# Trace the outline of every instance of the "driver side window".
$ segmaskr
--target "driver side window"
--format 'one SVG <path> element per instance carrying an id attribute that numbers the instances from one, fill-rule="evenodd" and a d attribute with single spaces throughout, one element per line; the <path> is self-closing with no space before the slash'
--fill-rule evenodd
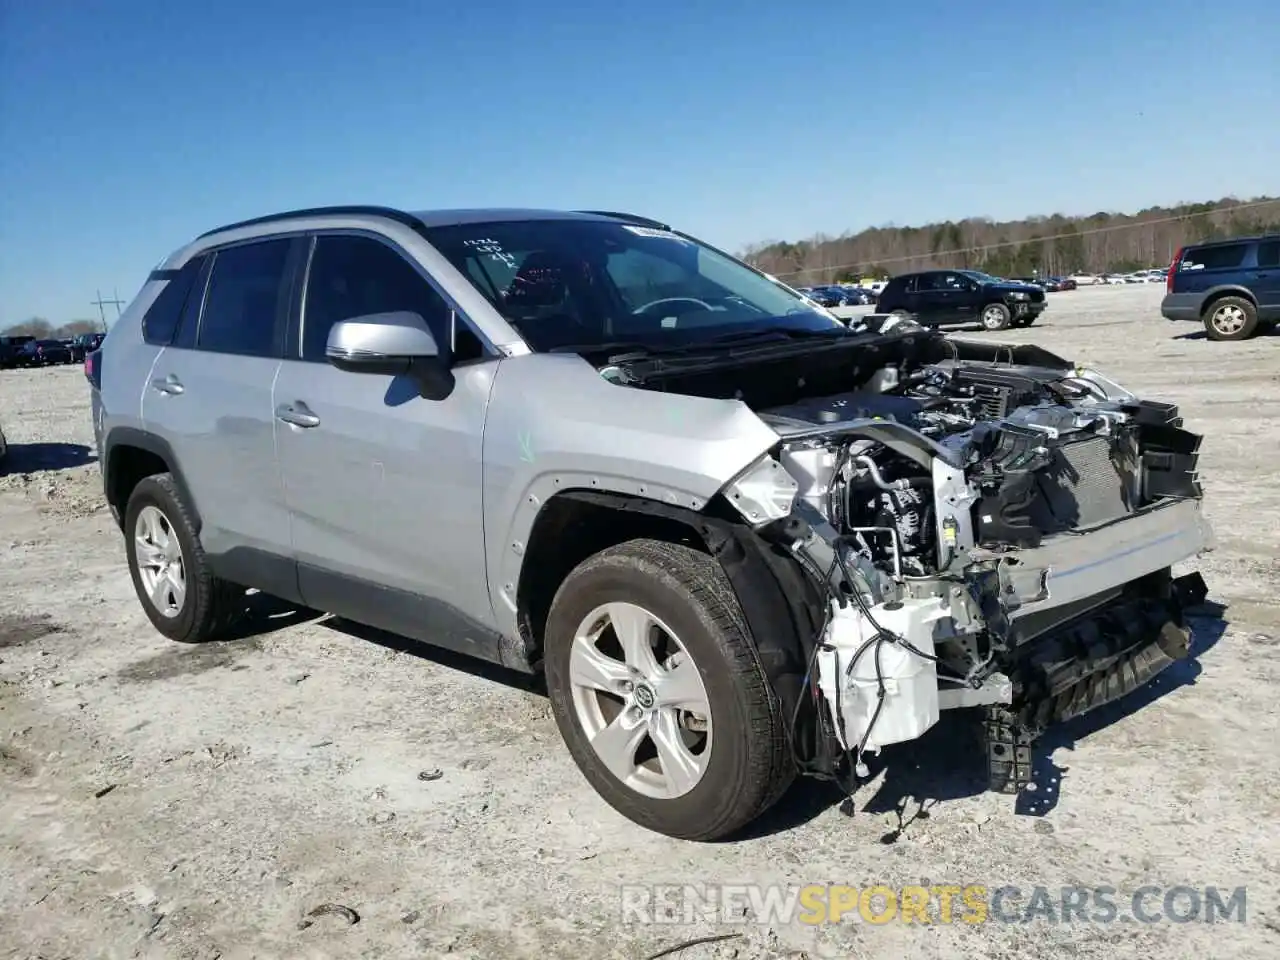
<path id="1" fill-rule="evenodd" d="M 302 360 L 324 362 L 327 339 L 333 323 L 371 314 L 406 311 L 420 315 L 443 352 L 450 353 L 455 361 L 474 359 L 483 352 L 477 338 L 455 317 L 451 306 L 417 270 L 395 250 L 383 243 L 368 237 L 346 235 L 322 235 L 317 238 L 309 268 L 300 344 Z M 459 339 L 451 351 L 450 347 L 455 331 Z"/>

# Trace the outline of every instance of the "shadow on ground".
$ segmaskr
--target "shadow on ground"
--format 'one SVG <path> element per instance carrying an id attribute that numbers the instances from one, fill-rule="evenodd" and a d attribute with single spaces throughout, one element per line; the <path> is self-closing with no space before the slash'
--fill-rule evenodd
<path id="1" fill-rule="evenodd" d="M 1186 341 L 1191 341 L 1208 340 L 1207 332 L 1201 327 L 1196 330 L 1181 334 L 1176 335 L 1171 339 Z M 1250 339 L 1262 338 L 1270 336 L 1280 336 L 1280 326 L 1271 326 L 1258 329 L 1254 337 Z M 1249 342 L 1247 341 L 1227 341 L 1227 343 L 1232 342 Z"/>
<path id="2" fill-rule="evenodd" d="M 466 655 L 338 617 L 332 616 L 322 621 L 322 625 L 351 637 L 379 645 L 387 649 L 417 657 L 447 668 L 467 673 L 486 680 L 524 691 L 545 695 L 546 691 L 541 675 L 530 675 Z"/>
<path id="3" fill-rule="evenodd" d="M 912 822 L 929 819 L 929 810 L 939 803 L 985 793 L 989 784 L 980 710 L 961 710 L 947 716 L 917 741 L 886 747 L 881 756 L 867 759 L 871 780 L 883 772 L 885 777 L 869 798 L 861 789 L 855 792 L 851 801 L 837 785 L 806 779 L 799 780 L 782 800 L 737 840 L 784 832 L 810 821 L 838 804 L 846 815 L 894 813 L 898 824 L 879 839 L 887 845 L 896 842 Z M 1043 817 L 1056 807 L 1068 766 L 1058 767 L 1053 758 L 1057 749 L 1071 750 L 1092 735 L 1140 711 L 1175 690 L 1195 683 L 1202 670 L 1199 659 L 1216 645 L 1227 629 L 1223 606 L 1207 602 L 1188 618 L 1193 634 L 1189 657 L 1173 664 L 1142 687 L 1113 702 L 1053 728 L 1036 741 L 1032 752 L 1033 782 L 1026 790 L 1009 798 L 1017 815 Z"/>
<path id="4" fill-rule="evenodd" d="M 96 456 L 90 448 L 82 444 L 57 442 L 37 442 L 33 443 L 9 443 L 6 457 L 0 463 L 0 476 L 11 474 L 27 474 L 58 470 L 85 465 L 96 461 Z"/>
<path id="5" fill-rule="evenodd" d="M 235 670 L 248 668 L 239 660 L 262 650 L 262 638 L 283 629 L 320 618 L 323 614 L 271 596 L 255 592 L 245 594 L 243 616 L 228 635 L 219 640 L 195 644 L 172 644 L 156 654 L 128 664 L 116 674 L 125 683 L 145 683 L 201 674 L 212 670 L 224 668 Z"/>

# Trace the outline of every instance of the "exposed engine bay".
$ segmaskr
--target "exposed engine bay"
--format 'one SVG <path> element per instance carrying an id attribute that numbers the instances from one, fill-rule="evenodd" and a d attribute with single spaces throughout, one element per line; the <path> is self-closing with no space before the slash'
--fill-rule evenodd
<path id="1" fill-rule="evenodd" d="M 1175 405 L 1141 400 L 1101 375 L 1035 347 L 959 342 L 910 324 L 891 332 L 870 332 L 860 348 L 829 347 L 783 356 L 765 350 L 700 361 L 656 359 L 611 369 L 611 377 L 638 388 L 742 400 L 779 435 L 778 446 L 726 488 L 726 501 L 778 549 L 792 556 L 824 590 L 823 626 L 808 652 L 804 691 L 812 708 L 805 772 L 829 771 L 841 762 L 865 776 L 864 752 L 920 736 L 950 707 L 984 707 L 992 783 L 997 789 L 1018 790 L 1030 779 L 1029 744 L 1045 727 L 1124 695 L 1188 652 L 1190 637 L 1183 610 L 1205 598 L 1199 574 L 1173 579 L 1171 565 L 1211 547 L 1212 535 L 1199 510 L 1198 436 L 1184 429 Z"/>

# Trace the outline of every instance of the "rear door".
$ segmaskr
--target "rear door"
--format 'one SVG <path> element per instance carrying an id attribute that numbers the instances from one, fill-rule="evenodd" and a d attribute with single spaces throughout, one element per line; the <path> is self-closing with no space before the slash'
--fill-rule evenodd
<path id="1" fill-rule="evenodd" d="M 275 452 L 272 388 L 279 368 L 293 276 L 303 240 L 283 236 L 229 246 L 208 255 L 186 299 L 177 335 L 159 352 L 144 391 L 142 411 L 146 429 L 162 438 L 173 451 L 202 522 L 201 543 L 221 575 L 296 600 L 287 508 Z"/>
<path id="2" fill-rule="evenodd" d="M 1260 315 L 1269 320 L 1280 320 L 1280 239 L 1260 241 L 1257 247 L 1256 271 L 1251 285 L 1258 302 Z"/>

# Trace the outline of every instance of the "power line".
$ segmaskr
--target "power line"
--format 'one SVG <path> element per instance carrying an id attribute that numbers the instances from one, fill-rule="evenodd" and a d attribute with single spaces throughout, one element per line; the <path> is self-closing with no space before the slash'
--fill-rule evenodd
<path id="1" fill-rule="evenodd" d="M 97 293 L 97 299 L 91 303 L 99 307 L 100 319 L 104 331 L 107 327 L 105 316 L 104 306 L 108 304 L 116 305 L 117 317 L 120 317 L 120 312 L 121 305 L 125 302 L 118 298 L 118 293 L 113 292 L 113 299 L 103 299 L 100 289 Z"/>
<path id="2" fill-rule="evenodd" d="M 980 253 L 1001 248 L 1045 241 L 1087 236 L 1123 230 L 1130 230 L 1165 223 L 1188 220 L 1194 217 L 1230 212 L 1269 205 L 1280 204 L 1280 198 L 1247 202 L 1194 214 L 1181 214 L 1137 222 L 1084 229 L 1025 240 L 1006 241 L 970 247 L 885 258 L 875 258 L 875 265 L 969 253 Z M 820 266 L 785 272 L 773 272 L 774 276 L 785 277 L 831 270 L 840 270 L 866 266 L 874 261 L 864 260 L 851 263 Z"/>

